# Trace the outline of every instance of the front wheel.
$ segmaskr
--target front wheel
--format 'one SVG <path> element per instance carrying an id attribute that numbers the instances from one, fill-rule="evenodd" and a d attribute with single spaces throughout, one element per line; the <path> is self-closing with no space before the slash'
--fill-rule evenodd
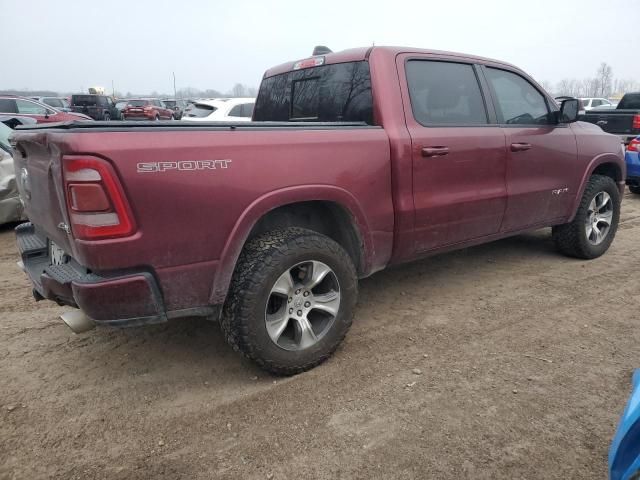
<path id="1" fill-rule="evenodd" d="M 617 185 L 610 177 L 599 175 L 592 175 L 588 181 L 575 217 L 571 223 L 553 227 L 552 234 L 555 244 L 559 251 L 566 255 L 578 258 L 587 259 L 597 258 L 606 252 L 614 239 L 618 225 L 620 213 L 620 195 Z"/>
<path id="2" fill-rule="evenodd" d="M 281 375 L 291 375 L 311 369 L 325 360 L 336 350 L 350 327 L 357 298 L 357 276 L 352 260 L 342 247 L 330 238 L 309 230 L 298 228 L 269 231 L 251 240 L 244 249 L 237 264 L 221 319 L 221 327 L 230 345 L 269 372 Z"/>
<path id="3" fill-rule="evenodd" d="M 635 186 L 629 185 L 629 191 L 632 193 L 636 194 L 640 194 L 640 186 Z"/>
<path id="4" fill-rule="evenodd" d="M 106 121 L 110 121 L 110 115 L 109 113 L 105 113 L 103 116 L 103 120 Z"/>

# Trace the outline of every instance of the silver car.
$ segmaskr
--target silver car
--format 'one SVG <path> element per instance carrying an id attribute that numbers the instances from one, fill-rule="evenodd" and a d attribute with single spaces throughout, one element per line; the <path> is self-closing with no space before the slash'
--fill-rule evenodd
<path id="1" fill-rule="evenodd" d="M 12 150 L 8 140 L 9 135 L 12 133 L 12 129 L 0 121 L 0 224 L 18 221 L 26 219 L 23 212 L 23 206 L 19 196 L 17 187 L 13 159 L 11 154 Z"/>

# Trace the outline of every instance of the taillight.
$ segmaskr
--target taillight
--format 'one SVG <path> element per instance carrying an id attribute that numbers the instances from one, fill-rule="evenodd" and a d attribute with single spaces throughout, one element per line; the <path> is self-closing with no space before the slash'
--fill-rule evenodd
<path id="1" fill-rule="evenodd" d="M 640 115 L 636 114 L 638 115 L 634 115 L 633 120 L 633 128 L 636 129 L 640 129 Z"/>
<path id="2" fill-rule="evenodd" d="M 132 234 L 135 228 L 132 215 L 128 206 L 126 198 L 113 169 L 106 161 L 99 158 L 87 156 L 64 156 L 63 161 L 63 172 L 68 214 L 74 236 L 79 239 L 94 240 L 126 236 Z"/>
<path id="3" fill-rule="evenodd" d="M 629 151 L 640 152 L 640 140 L 636 139 L 634 139 L 629 143 L 627 147 L 627 151 Z"/>
<path id="4" fill-rule="evenodd" d="M 153 110 L 153 107 L 151 106 L 146 106 L 142 109 L 145 111 L 149 111 Z"/>

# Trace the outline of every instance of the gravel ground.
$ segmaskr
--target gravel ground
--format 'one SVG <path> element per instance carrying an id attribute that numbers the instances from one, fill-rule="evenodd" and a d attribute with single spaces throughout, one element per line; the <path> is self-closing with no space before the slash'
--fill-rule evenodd
<path id="1" fill-rule="evenodd" d="M 13 231 L 0 229 L 0 477 L 4 479 L 327 479 L 342 478 L 605 479 L 607 449 L 630 388 L 631 371 L 638 366 L 640 286 L 634 263 L 639 260 L 640 197 L 624 196 L 622 224 L 611 250 L 602 258 L 588 262 L 569 259 L 555 253 L 548 229 L 390 269 L 361 282 L 360 301 L 352 330 L 334 357 L 313 371 L 286 379 L 269 376 L 230 350 L 216 325 L 195 319 L 142 328 L 121 330 L 100 328 L 74 336 L 57 316 L 65 310 L 48 302 L 34 303 L 26 277 L 17 268 Z"/>

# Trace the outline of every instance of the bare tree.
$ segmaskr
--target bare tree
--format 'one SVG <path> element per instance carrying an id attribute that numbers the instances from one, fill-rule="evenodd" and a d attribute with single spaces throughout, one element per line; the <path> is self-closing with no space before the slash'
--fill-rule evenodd
<path id="1" fill-rule="evenodd" d="M 606 63 L 607 62 L 602 62 L 599 67 L 597 71 L 597 75 L 596 79 L 597 83 L 597 94 L 602 97 L 610 96 L 612 87 L 612 81 L 613 75 L 611 66 Z"/>
<path id="2" fill-rule="evenodd" d="M 240 83 L 236 83 L 232 89 L 230 93 L 232 97 L 246 97 L 247 95 L 247 89 L 244 85 Z"/>

